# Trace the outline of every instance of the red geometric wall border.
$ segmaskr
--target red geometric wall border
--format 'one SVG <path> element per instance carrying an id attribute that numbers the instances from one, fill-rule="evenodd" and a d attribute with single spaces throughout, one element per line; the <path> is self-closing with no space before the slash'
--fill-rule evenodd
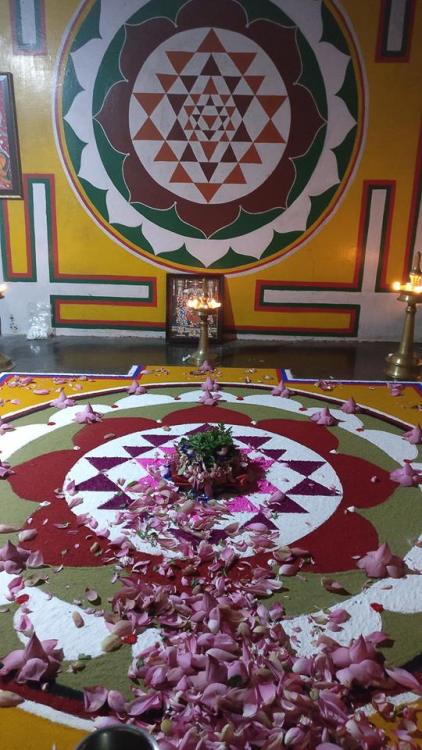
<path id="1" fill-rule="evenodd" d="M 291 335 L 338 336 L 352 337 L 357 336 L 359 323 L 360 305 L 334 304 L 278 303 L 262 303 L 254 309 L 262 312 L 283 313 L 294 313 L 299 319 L 301 313 L 311 313 L 315 314 L 328 312 L 334 314 L 349 312 L 349 323 L 347 327 L 335 325 L 329 328 L 297 324 L 294 327 L 280 323 L 274 326 L 255 326 L 237 325 L 231 329 L 224 329 L 228 332 L 241 333 L 260 333 L 264 335 L 269 333 L 279 335 L 287 336 Z"/>
<path id="2" fill-rule="evenodd" d="M 65 304 L 68 305 L 73 303 L 77 305 L 83 304 L 84 306 L 99 305 L 108 306 L 112 305 L 120 308 L 137 306 L 142 307 L 147 307 L 151 306 L 150 302 L 142 300 L 138 297 L 129 298 L 92 296 L 87 297 L 78 295 L 50 295 L 50 301 L 52 312 L 53 327 L 79 328 L 92 329 L 114 329 L 123 330 L 127 329 L 140 330 L 165 331 L 165 324 L 161 323 L 148 321 L 142 322 L 130 320 L 130 319 L 118 321 L 114 319 L 108 320 L 89 318 L 82 320 L 75 318 L 63 318 L 61 314 L 61 305 Z"/>
<path id="3" fill-rule="evenodd" d="M 59 272 L 59 258 L 57 238 L 57 223 L 55 193 L 54 180 L 54 175 L 50 175 L 51 180 L 50 201 L 51 201 L 50 210 L 52 226 L 53 230 L 52 235 L 52 241 L 49 245 L 49 258 L 50 282 L 61 283 L 90 284 L 94 283 L 103 284 L 124 284 L 137 286 L 141 284 L 147 285 L 149 288 L 148 300 L 143 303 L 152 306 L 157 306 L 157 277 L 143 276 L 115 275 L 111 274 L 73 274 Z M 46 177 L 46 175 L 35 175 L 31 177 Z"/>

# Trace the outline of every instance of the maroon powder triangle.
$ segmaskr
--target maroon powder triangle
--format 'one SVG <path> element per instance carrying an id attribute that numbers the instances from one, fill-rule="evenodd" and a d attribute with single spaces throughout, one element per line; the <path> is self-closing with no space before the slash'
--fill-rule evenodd
<path id="1" fill-rule="evenodd" d="M 133 500 L 128 496 L 124 493 L 117 493 L 109 500 L 97 507 L 100 509 L 107 509 L 114 510 L 123 509 L 127 507 Z"/>
<path id="2" fill-rule="evenodd" d="M 308 477 L 315 471 L 319 468 L 325 464 L 321 461 L 314 461 L 290 460 L 286 462 L 289 467 L 306 477 Z"/>
<path id="3" fill-rule="evenodd" d="M 145 440 L 148 440 L 153 446 L 158 447 L 166 442 L 170 439 L 168 435 L 161 435 L 157 434 L 147 435 L 144 434 L 143 436 Z"/>
<path id="4" fill-rule="evenodd" d="M 203 432 L 210 429 L 211 428 L 211 424 L 206 423 L 194 428 L 190 430 L 187 430 L 186 433 L 190 435 L 198 433 Z"/>
<path id="5" fill-rule="evenodd" d="M 251 445 L 254 449 L 259 448 L 262 444 L 267 443 L 270 438 L 267 436 L 263 437 L 255 436 L 236 436 L 236 440 L 238 440 L 248 445 Z"/>
<path id="6" fill-rule="evenodd" d="M 268 506 L 272 511 L 284 513 L 308 513 L 308 511 L 299 505 L 287 496 L 282 499 L 277 501 L 267 503 Z"/>
<path id="7" fill-rule="evenodd" d="M 334 496 L 338 495 L 337 489 L 333 488 L 331 489 L 320 484 L 309 478 L 305 478 L 304 480 L 294 487 L 289 490 L 290 495 L 322 496 Z"/>
<path id="8" fill-rule="evenodd" d="M 151 450 L 151 446 L 124 446 L 124 450 L 128 452 L 131 457 L 135 458 Z"/>
<path id="9" fill-rule="evenodd" d="M 107 457 L 87 457 L 87 459 L 98 471 L 102 471 L 110 469 L 127 461 L 127 457 Z"/>
<path id="10" fill-rule="evenodd" d="M 116 491 L 116 485 L 105 475 L 100 473 L 82 482 L 76 486 L 77 491 L 85 490 L 86 491 Z"/>
<path id="11" fill-rule="evenodd" d="M 286 452 L 286 449 L 272 449 L 266 448 L 263 450 L 264 454 L 273 460 L 276 461 Z"/>

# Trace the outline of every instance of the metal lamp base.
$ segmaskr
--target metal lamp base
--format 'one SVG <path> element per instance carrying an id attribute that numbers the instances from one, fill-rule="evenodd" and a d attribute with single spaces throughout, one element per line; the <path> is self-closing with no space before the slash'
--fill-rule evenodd
<path id="1" fill-rule="evenodd" d="M 387 363 L 386 374 L 393 379 L 418 380 L 422 375 L 422 361 L 413 353 L 403 354 L 399 352 L 389 354 L 386 359 Z"/>
<path id="2" fill-rule="evenodd" d="M 200 332 L 198 346 L 197 350 L 188 357 L 188 361 L 198 366 L 202 365 L 206 361 L 211 361 L 215 362 L 215 357 L 209 346 L 208 325 L 208 319 L 209 311 L 204 311 L 200 310 L 198 312 L 200 320 Z"/>
<path id="3" fill-rule="evenodd" d="M 1 353 L 0 354 L 0 372 L 6 371 L 11 369 L 13 366 L 13 362 L 5 355 Z"/>
<path id="4" fill-rule="evenodd" d="M 216 364 L 217 357 L 208 349 L 205 353 L 201 350 L 197 350 L 186 358 L 186 361 L 195 365 L 200 366 L 206 361 L 211 364 Z"/>

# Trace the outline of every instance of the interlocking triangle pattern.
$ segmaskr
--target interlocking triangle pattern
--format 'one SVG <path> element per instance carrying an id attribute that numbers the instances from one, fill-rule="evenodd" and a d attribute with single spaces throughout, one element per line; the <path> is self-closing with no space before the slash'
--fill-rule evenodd
<path id="1" fill-rule="evenodd" d="M 190 185 L 189 191 L 196 188 L 199 202 L 211 202 L 221 187 L 228 186 L 248 186 L 254 168 L 263 167 L 264 152 L 261 147 L 280 147 L 286 142 L 279 119 L 274 119 L 287 99 L 285 95 L 268 93 L 265 76 L 254 68 L 258 52 L 231 50 L 228 41 L 224 44 L 217 30 L 211 28 L 193 50 L 166 50 L 167 69 L 155 72 L 158 91 L 135 91 L 134 96 L 139 107 L 140 127 L 132 129 L 134 142 L 142 143 L 143 147 L 153 152 L 151 162 L 166 165 L 168 189 L 177 186 L 183 191 L 183 185 Z M 187 144 L 181 154 L 176 147 L 177 142 Z M 202 151 L 190 147 L 192 143 L 202 144 Z M 238 151 L 232 145 L 245 144 L 245 148 Z M 251 171 L 245 172 L 246 164 Z M 227 73 L 229 63 L 231 73 Z"/>

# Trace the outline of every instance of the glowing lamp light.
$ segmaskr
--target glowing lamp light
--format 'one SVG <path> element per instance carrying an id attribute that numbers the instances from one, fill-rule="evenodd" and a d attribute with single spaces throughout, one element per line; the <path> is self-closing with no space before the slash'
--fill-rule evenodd
<path id="1" fill-rule="evenodd" d="M 208 296 L 208 294 L 204 294 L 190 299 L 186 303 L 188 307 L 197 311 L 202 311 L 204 312 L 216 310 L 221 307 L 221 303 L 212 297 Z"/>
<path id="2" fill-rule="evenodd" d="M 405 294 L 414 294 L 418 295 L 421 294 L 422 286 L 421 253 L 417 251 L 411 271 L 409 273 L 409 278 L 407 282 L 403 283 L 399 281 L 394 281 L 392 285 L 392 291 L 398 291 Z"/>
<path id="3" fill-rule="evenodd" d="M 414 349 L 414 330 L 417 305 L 422 303 L 422 282 L 421 253 L 417 251 L 407 282 L 394 281 L 392 285 L 392 291 L 399 292 L 398 301 L 406 303 L 403 330 L 398 351 L 387 356 L 387 363 L 386 374 L 395 379 L 415 379 L 421 377 L 422 363 Z"/>
<path id="4" fill-rule="evenodd" d="M 7 284 L 3 282 L 0 282 L 0 297 L 3 297 L 5 294 L 7 290 Z"/>
<path id="5" fill-rule="evenodd" d="M 198 347 L 196 351 L 191 355 L 189 355 L 189 359 L 196 364 L 199 365 L 214 358 L 209 347 L 208 324 L 210 316 L 217 315 L 218 311 L 222 304 L 206 291 L 201 290 L 197 295 L 186 301 L 186 305 L 197 313 L 199 318 L 199 329 L 200 327 Z M 204 286 L 206 290 L 206 283 L 204 280 Z"/>

